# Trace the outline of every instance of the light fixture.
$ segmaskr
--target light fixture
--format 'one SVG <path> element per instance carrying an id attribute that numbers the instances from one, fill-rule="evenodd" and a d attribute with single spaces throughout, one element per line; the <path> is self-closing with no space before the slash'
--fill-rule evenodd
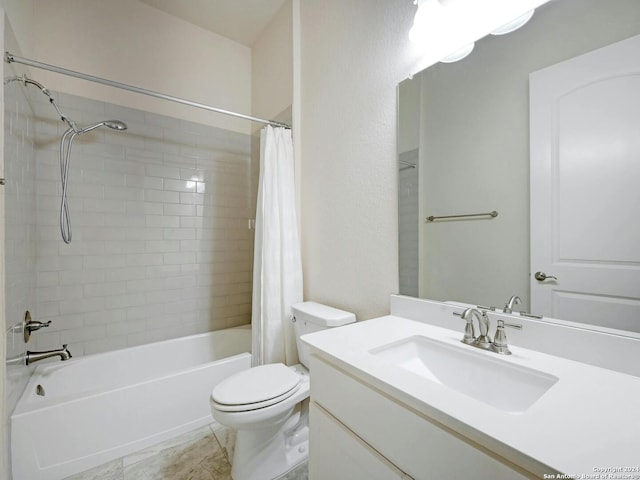
<path id="1" fill-rule="evenodd" d="M 520 28 L 526 24 L 530 20 L 536 10 L 534 9 L 514 19 L 500 27 L 496 29 L 491 32 L 492 35 L 503 35 L 508 34 Z"/>
<path id="2" fill-rule="evenodd" d="M 475 43 L 471 43 L 471 44 L 464 47 L 448 55 L 440 60 L 440 62 L 445 63 L 451 63 L 456 62 L 463 59 L 469 55 L 474 49 Z"/>
<path id="3" fill-rule="evenodd" d="M 429 37 L 431 25 L 435 22 L 433 21 L 446 13 L 445 12 L 443 7 L 438 0 L 422 0 L 413 3 L 419 5 L 415 15 L 413 25 L 409 32 L 409 39 L 416 44 L 424 44 Z"/>

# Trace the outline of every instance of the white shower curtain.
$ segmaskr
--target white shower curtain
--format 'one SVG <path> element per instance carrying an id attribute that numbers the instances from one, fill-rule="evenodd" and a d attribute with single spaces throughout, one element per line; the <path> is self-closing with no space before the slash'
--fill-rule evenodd
<path id="1" fill-rule="evenodd" d="M 302 300 L 302 275 L 301 258 L 295 206 L 294 160 L 291 130 L 267 126 L 261 130 L 261 146 L 260 169 L 255 228 L 252 316 L 252 352 L 254 365 L 280 362 L 287 364 L 297 363 L 297 353 L 293 325 L 291 321 L 291 306 Z"/>

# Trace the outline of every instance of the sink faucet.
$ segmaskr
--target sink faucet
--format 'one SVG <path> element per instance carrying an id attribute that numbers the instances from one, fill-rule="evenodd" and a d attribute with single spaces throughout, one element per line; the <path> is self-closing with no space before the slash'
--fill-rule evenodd
<path id="1" fill-rule="evenodd" d="M 26 361 L 26 365 L 48 358 L 55 356 L 59 356 L 61 361 L 69 360 L 72 356 L 70 352 L 67 348 L 67 344 L 64 344 L 61 349 L 39 352 L 27 351 L 25 357 Z"/>
<path id="2" fill-rule="evenodd" d="M 511 314 L 512 312 L 513 306 L 521 303 L 521 300 L 519 296 L 513 295 L 504 307 L 503 312 L 506 313 Z"/>
<path id="3" fill-rule="evenodd" d="M 490 324 L 489 318 L 483 310 L 482 312 L 475 308 L 466 308 L 460 316 L 463 319 L 467 321 L 467 325 L 465 328 L 465 337 L 462 342 L 486 349 L 489 349 L 492 341 L 488 335 Z M 474 316 L 478 321 L 480 334 L 477 338 L 473 338 L 473 320 Z M 467 335 L 470 334 L 471 338 Z"/>
<path id="4" fill-rule="evenodd" d="M 493 343 L 488 334 L 490 323 L 489 319 L 485 311 L 481 311 L 475 308 L 467 308 L 461 313 L 453 312 L 454 315 L 459 316 L 467 322 L 465 328 L 465 333 L 461 342 L 475 347 L 487 350 L 504 355 L 512 354 L 508 347 L 505 331 L 505 327 L 509 327 L 521 330 L 523 325 L 507 323 L 502 320 L 498 320 L 498 325 Z M 476 339 L 474 330 L 473 321 L 474 316 L 478 320 L 480 332 L 480 334 Z"/>

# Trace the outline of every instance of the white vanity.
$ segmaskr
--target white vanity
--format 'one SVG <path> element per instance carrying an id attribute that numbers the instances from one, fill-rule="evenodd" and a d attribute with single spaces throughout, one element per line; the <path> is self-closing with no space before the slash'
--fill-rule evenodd
<path id="1" fill-rule="evenodd" d="M 414 320 L 396 314 L 302 337 L 312 348 L 310 478 L 315 479 L 480 479 L 559 478 L 557 474 L 576 475 L 601 475 L 608 468 L 627 468 L 627 478 L 640 478 L 640 378 L 510 344 L 512 355 L 507 356 L 461 344 L 465 324 L 452 314 L 463 309 L 458 306 L 412 299 L 405 309 Z M 518 337 L 525 338 L 529 326 L 535 332 L 537 322 L 526 320 Z M 499 315 L 490 313 L 492 336 Z M 418 313 L 434 318 L 416 319 Z M 404 310 L 392 306 L 392 314 Z"/>

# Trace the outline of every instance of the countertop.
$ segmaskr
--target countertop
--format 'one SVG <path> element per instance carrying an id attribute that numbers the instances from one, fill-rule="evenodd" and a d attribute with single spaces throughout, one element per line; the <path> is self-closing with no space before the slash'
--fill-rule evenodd
<path id="1" fill-rule="evenodd" d="M 462 329 L 455 331 L 400 317 L 390 315 L 337 328 L 306 335 L 301 339 L 312 347 L 312 352 L 415 410 L 541 477 L 558 472 L 578 478 L 640 478 L 640 378 L 522 348 L 511 346 L 512 355 L 504 356 L 461 344 Z M 522 413 L 505 412 L 376 357 L 370 350 L 416 335 L 425 336 L 456 347 L 469 349 L 499 360 L 541 371 L 556 376 L 559 380 L 531 406 Z M 601 473 L 613 468 L 629 469 L 625 471 Z"/>

